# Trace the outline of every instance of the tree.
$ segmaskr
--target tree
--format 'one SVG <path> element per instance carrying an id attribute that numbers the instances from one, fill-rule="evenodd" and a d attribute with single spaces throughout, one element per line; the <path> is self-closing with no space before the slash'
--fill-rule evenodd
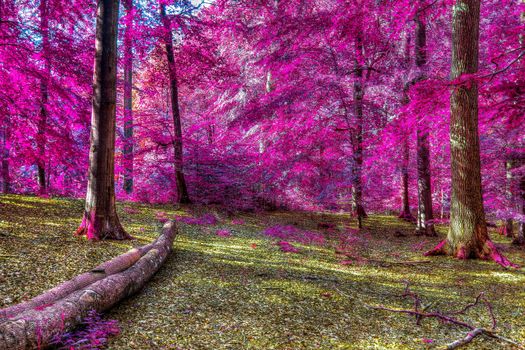
<path id="1" fill-rule="evenodd" d="M 485 218 L 482 194 L 480 152 L 478 129 L 478 82 L 474 76 L 478 70 L 479 42 L 480 0 L 456 0 L 453 9 L 453 20 L 452 57 L 451 78 L 454 84 L 450 100 L 451 113 L 450 124 L 450 143 L 451 151 L 452 187 L 450 221 L 450 226 L 447 238 L 425 255 L 449 254 L 461 259 L 476 258 L 493 259 L 504 267 L 515 266 L 498 252 L 496 247 L 489 238 Z"/>
<path id="2" fill-rule="evenodd" d="M 430 146 L 428 128 L 423 126 L 420 118 L 417 124 L 417 163 L 418 185 L 418 211 L 416 233 L 431 236 L 435 236 L 436 234 L 433 223 L 432 196 L 431 185 L 430 162 Z M 416 66 L 418 70 L 418 76 L 416 80 L 421 81 L 426 79 L 424 71 L 427 60 L 427 39 L 425 18 L 423 18 L 423 8 L 424 3 L 420 0 L 418 9 L 416 13 L 415 56 Z"/>
<path id="3" fill-rule="evenodd" d="M 353 174 L 352 195 L 354 211 L 358 219 L 358 227 L 362 229 L 362 219 L 368 217 L 364 208 L 363 201 L 362 169 L 363 165 L 363 101 L 365 93 L 363 83 L 363 74 L 364 68 L 363 63 L 364 59 L 363 50 L 362 24 L 361 23 L 363 14 L 359 13 L 358 18 L 359 24 L 356 31 L 355 47 L 354 70 L 355 74 L 353 90 L 354 106 L 354 113 L 356 120 L 356 128 L 352 131 L 353 161 L 352 166 Z M 358 10 L 362 11 L 361 5 Z"/>
<path id="4" fill-rule="evenodd" d="M 124 119 L 123 156 L 124 178 L 123 189 L 128 195 L 132 193 L 133 189 L 133 152 L 134 148 L 133 143 L 133 99 L 132 101 L 133 76 L 133 0 L 123 0 L 123 4 L 126 11 L 126 27 L 124 37 Z"/>
<path id="5" fill-rule="evenodd" d="M 114 167 L 116 95 L 117 43 L 118 18 L 119 0 L 114 0 L 98 0 L 96 27 L 95 58 L 93 85 L 93 91 L 88 181 L 84 216 L 81 224 L 77 231 L 77 235 L 86 235 L 89 240 L 110 239 L 127 239 L 132 238 L 124 230 L 117 215 L 114 182 Z"/>
<path id="6" fill-rule="evenodd" d="M 42 41 L 41 51 L 44 63 L 44 68 L 40 82 L 40 112 L 38 124 L 37 144 L 38 150 L 37 160 L 38 176 L 39 190 L 40 194 L 45 194 L 47 191 L 46 170 L 46 143 L 48 115 L 47 105 L 49 97 L 48 89 L 51 67 L 50 69 L 49 48 L 49 25 L 48 2 L 47 0 L 41 0 L 39 8 L 40 16 L 40 28 L 39 28 Z"/>
<path id="7" fill-rule="evenodd" d="M 190 203 L 190 201 L 183 170 L 183 153 L 182 130 L 179 103 L 178 88 L 177 73 L 173 49 L 173 43 L 172 32 L 170 22 L 166 14 L 166 7 L 165 3 L 161 3 L 160 10 L 161 21 L 162 21 L 164 32 L 164 40 L 168 67 L 170 90 L 170 96 L 172 115 L 174 127 L 174 135 L 173 139 L 174 153 L 174 161 L 176 181 L 177 191 L 177 203 Z"/>

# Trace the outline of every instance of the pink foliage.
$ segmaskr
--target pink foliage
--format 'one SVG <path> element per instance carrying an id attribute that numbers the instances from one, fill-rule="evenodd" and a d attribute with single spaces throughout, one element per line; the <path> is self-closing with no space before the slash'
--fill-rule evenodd
<path id="1" fill-rule="evenodd" d="M 283 226 L 281 225 L 275 225 L 264 230 L 263 234 L 270 237 L 283 240 L 287 240 L 292 241 L 303 244 L 312 244 L 321 245 L 325 243 L 325 239 L 323 235 L 317 232 L 301 230 L 294 226 L 290 225 Z"/>
<path id="2" fill-rule="evenodd" d="M 281 251 L 287 253 L 299 253 L 299 249 L 295 247 L 290 243 L 286 241 L 280 241 L 276 243 L 280 248 Z"/>
<path id="3" fill-rule="evenodd" d="M 54 342 L 54 348 L 61 350 L 89 350 L 102 349 L 106 348 L 109 338 L 118 335 L 120 331 L 117 320 L 104 320 L 101 315 L 94 311 L 90 311 L 79 328 L 71 332 L 64 333 L 57 337 Z"/>
<path id="4" fill-rule="evenodd" d="M 220 229 L 216 231 L 216 235 L 220 237 L 230 237 L 232 234 L 230 230 L 226 229 Z"/>
<path id="5" fill-rule="evenodd" d="M 175 219 L 186 224 L 193 225 L 214 225 L 218 223 L 218 221 L 216 217 L 212 214 L 206 214 L 202 216 L 197 218 L 194 217 L 176 216 Z"/>

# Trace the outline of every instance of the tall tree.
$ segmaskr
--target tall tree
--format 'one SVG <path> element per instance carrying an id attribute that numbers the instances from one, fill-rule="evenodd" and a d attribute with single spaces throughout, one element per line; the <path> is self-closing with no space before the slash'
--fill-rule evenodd
<path id="1" fill-rule="evenodd" d="M 480 0 L 456 0 L 453 9 L 452 29 L 453 27 L 451 78 L 455 85 L 451 93 L 450 144 L 451 152 L 452 187 L 450 218 L 450 226 L 447 238 L 425 255 L 432 255 L 449 254 L 461 259 L 476 258 L 491 258 L 504 267 L 515 266 L 498 252 L 488 235 L 482 196 L 480 153 L 478 126 L 478 83 L 473 76 L 478 70 L 479 44 Z"/>
<path id="2" fill-rule="evenodd" d="M 171 27 L 171 23 L 166 14 L 166 5 L 162 2 L 159 9 L 164 31 L 164 39 L 168 68 L 170 88 L 170 97 L 174 129 L 174 137 L 173 141 L 174 151 L 174 159 L 177 193 L 177 203 L 191 203 L 188 193 L 183 168 L 183 153 L 182 130 L 179 103 L 178 88 L 177 73 L 173 49 L 173 40 Z"/>
<path id="3" fill-rule="evenodd" d="M 410 153 L 410 148 L 408 135 L 405 135 L 402 141 L 401 180 L 401 191 L 402 205 L 399 218 L 409 221 L 414 221 L 415 219 L 410 211 L 409 190 L 409 175 Z M 401 105 L 404 106 L 408 105 L 409 101 L 409 97 L 408 93 L 410 85 L 408 81 L 408 75 L 410 68 L 410 52 L 411 36 L 408 34 L 405 41 L 405 49 L 404 58 L 402 62 L 403 69 L 406 71 L 406 77 L 404 77 L 403 85 L 404 85 L 401 101 Z"/>
<path id="4" fill-rule="evenodd" d="M 352 130 L 353 156 L 352 173 L 353 179 L 352 192 L 354 213 L 357 215 L 359 228 L 362 228 L 362 220 L 367 217 L 363 202 L 363 189 L 362 178 L 363 156 L 363 110 L 364 90 L 363 81 L 364 63 L 363 46 L 362 25 L 359 25 L 356 34 L 355 42 L 354 75 L 353 97 L 354 101 L 354 115 L 356 119 L 355 129 Z M 362 21 L 361 13 L 357 21 Z"/>
<path id="5" fill-rule="evenodd" d="M 117 39 L 119 0 L 99 0 L 97 7 L 95 54 L 91 127 L 88 182 L 84 216 L 81 224 L 77 231 L 78 235 L 86 235 L 88 239 L 96 240 L 103 239 L 127 239 L 131 238 L 124 230 L 117 216 L 114 183 L 114 170 L 116 91 L 117 50 Z"/>
<path id="6" fill-rule="evenodd" d="M 428 128 L 424 127 L 422 121 L 418 119 L 417 128 L 417 163 L 418 185 L 418 211 L 416 233 L 432 236 L 436 235 L 433 223 L 432 196 L 431 187 L 430 160 L 430 146 Z M 416 14 L 415 59 L 416 66 L 418 70 L 416 80 L 421 81 L 426 79 L 424 70 L 427 63 L 426 23 L 423 12 L 424 1 L 420 0 L 419 7 Z"/>
<path id="7" fill-rule="evenodd" d="M 48 88 L 51 70 L 50 66 L 49 47 L 50 43 L 49 30 L 49 15 L 48 0 L 41 0 L 39 5 L 40 19 L 40 28 L 39 28 L 42 41 L 41 52 L 43 59 L 43 65 L 44 67 L 40 81 L 40 108 L 37 139 L 38 156 L 37 160 L 38 176 L 39 190 L 40 194 L 44 194 L 47 192 L 46 169 L 46 144 L 48 116 L 48 108 L 47 106 L 49 97 Z"/>
<path id="8" fill-rule="evenodd" d="M 3 193 L 10 193 L 11 189 L 11 184 L 9 170 L 9 145 L 8 147 L 9 141 L 9 133 L 10 129 L 8 123 L 0 127 L 0 151 L 1 165 L 2 185 L 2 189 Z"/>
<path id="9" fill-rule="evenodd" d="M 133 190 L 133 156 L 134 152 L 133 139 L 133 113 L 132 109 L 133 103 L 132 97 L 133 77 L 133 0 L 123 0 L 123 4 L 126 11 L 126 25 L 124 37 L 124 118 L 123 157 L 124 179 L 123 188 L 127 194 L 131 194 Z"/>

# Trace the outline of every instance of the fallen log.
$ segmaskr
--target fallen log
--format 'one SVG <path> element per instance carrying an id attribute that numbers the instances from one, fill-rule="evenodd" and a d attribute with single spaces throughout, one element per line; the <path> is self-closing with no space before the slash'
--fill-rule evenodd
<path id="1" fill-rule="evenodd" d="M 164 262 L 172 249 L 172 244 L 177 232 L 176 225 L 172 220 L 165 224 L 159 237 L 151 244 L 138 248 L 133 249 L 126 253 L 104 263 L 89 272 L 80 275 L 28 301 L 0 311 L 0 350 L 10 350 L 42 348 L 52 343 L 55 338 L 60 334 L 71 330 L 82 321 L 89 311 L 103 312 L 140 290 L 145 284 L 158 270 Z"/>

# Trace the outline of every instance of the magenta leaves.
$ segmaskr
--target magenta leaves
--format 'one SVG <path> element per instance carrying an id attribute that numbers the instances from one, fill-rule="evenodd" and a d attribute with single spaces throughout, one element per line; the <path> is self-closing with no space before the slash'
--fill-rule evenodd
<path id="1" fill-rule="evenodd" d="M 291 241 L 296 242 L 302 244 L 307 244 L 322 245 L 325 243 L 325 239 L 323 235 L 317 232 L 302 230 L 294 226 L 290 225 L 283 226 L 281 225 L 276 225 L 265 229 L 263 232 L 264 235 L 277 239 L 287 241 Z"/>
<path id="2" fill-rule="evenodd" d="M 197 218 L 195 217 L 176 216 L 175 219 L 180 222 L 191 225 L 215 225 L 218 223 L 218 219 L 212 214 L 209 213 Z"/>
<path id="3" fill-rule="evenodd" d="M 109 338 L 118 335 L 120 331 L 117 320 L 106 320 L 102 318 L 102 315 L 93 310 L 87 313 L 88 314 L 81 325 L 75 331 L 64 333 L 57 337 L 53 344 L 56 349 L 61 350 L 88 350 L 103 349 L 107 347 Z"/>

